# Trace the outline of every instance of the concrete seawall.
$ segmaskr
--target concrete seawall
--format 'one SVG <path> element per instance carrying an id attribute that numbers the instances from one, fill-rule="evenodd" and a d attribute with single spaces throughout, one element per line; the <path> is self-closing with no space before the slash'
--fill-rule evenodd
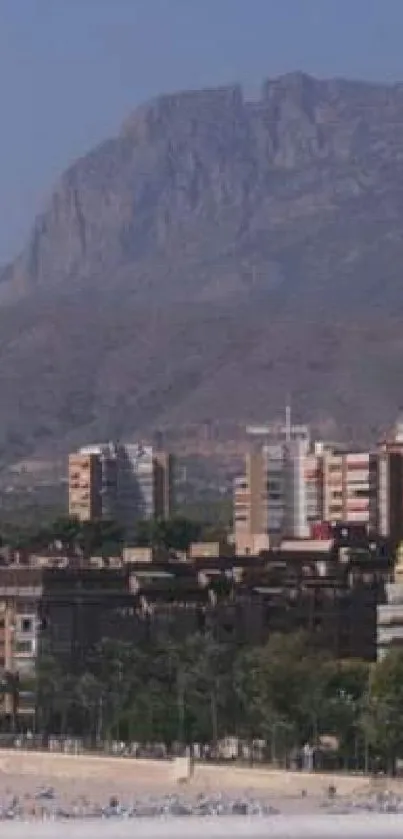
<path id="1" fill-rule="evenodd" d="M 173 762 L 88 755 L 78 755 L 10 750 L 0 750 L 0 774 L 5 775 L 38 776 L 38 783 L 43 778 L 50 779 L 56 783 L 58 779 L 113 782 L 115 786 L 121 783 L 125 788 L 129 785 L 154 788 L 168 788 L 175 785 L 175 775 Z M 336 786 L 338 794 L 348 795 L 369 789 L 370 782 L 368 778 L 361 776 L 308 774 L 266 769 L 223 765 L 197 764 L 189 785 L 213 790 L 246 789 L 266 790 L 281 795 L 297 795 L 304 789 L 309 794 L 319 795 L 324 793 L 332 783 Z"/>
<path id="2" fill-rule="evenodd" d="M 104 780 L 110 778 L 136 782 L 136 780 L 153 781 L 164 783 L 169 779 L 170 762 L 138 759 L 128 759 L 94 755 L 76 755 L 56 753 L 13 750 L 0 750 L 0 773 L 12 774 L 50 776 L 56 778 L 88 779 L 88 778 Z"/>

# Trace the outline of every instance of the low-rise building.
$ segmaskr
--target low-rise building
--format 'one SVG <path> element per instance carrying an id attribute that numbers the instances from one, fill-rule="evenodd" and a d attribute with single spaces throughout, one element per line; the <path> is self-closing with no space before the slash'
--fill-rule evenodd
<path id="1" fill-rule="evenodd" d="M 40 616 L 42 649 L 77 666 L 84 662 L 93 646 L 106 637 L 138 643 L 149 637 L 182 639 L 189 633 L 206 631 L 229 643 L 250 644 L 264 643 L 272 632 L 288 632 L 303 629 L 314 635 L 318 642 L 336 656 L 374 659 L 376 655 L 376 604 L 383 599 L 384 584 L 391 572 L 392 558 L 383 542 L 370 541 L 361 533 L 349 543 L 348 534 L 341 532 L 339 537 L 323 542 L 287 542 L 258 556 L 194 556 L 188 563 L 167 559 L 135 561 L 114 569 L 50 569 L 45 572 Z"/>
<path id="2" fill-rule="evenodd" d="M 191 543 L 188 550 L 188 555 L 190 559 L 197 557 L 233 557 L 235 554 L 235 545 L 223 539 L 219 540 L 220 541 L 200 542 Z"/>

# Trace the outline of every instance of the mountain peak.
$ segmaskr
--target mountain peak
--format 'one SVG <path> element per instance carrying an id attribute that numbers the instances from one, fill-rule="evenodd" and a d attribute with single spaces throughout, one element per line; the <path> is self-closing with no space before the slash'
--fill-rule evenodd
<path id="1" fill-rule="evenodd" d="M 335 79 L 321 81 L 299 71 L 264 81 L 259 101 L 248 101 L 239 85 L 167 94 L 142 105 L 125 121 L 120 133 L 72 164 L 57 184 L 50 201 L 36 221 L 25 252 L 3 273 L 2 301 L 19 300 L 13 308 L 0 308 L 2 389 L 0 436 L 18 435 L 33 448 L 38 440 L 111 436 L 158 423 L 197 419 L 202 415 L 226 417 L 264 416 L 291 391 L 306 414 L 333 416 L 343 422 L 349 412 L 364 426 L 372 412 L 375 423 L 394 413 L 400 371 L 401 337 L 390 323 L 401 308 L 403 158 L 401 148 L 402 87 Z M 369 325 L 375 312 L 379 344 Z"/>
<path id="2" fill-rule="evenodd" d="M 235 108 L 241 108 L 243 103 L 242 89 L 240 85 L 232 85 L 223 87 L 189 90 L 162 95 L 138 107 L 128 119 L 122 125 L 121 136 L 136 139 L 153 139 L 163 127 L 171 127 L 184 119 L 189 122 L 193 120 L 202 121 L 206 114 L 210 120 L 213 115 L 219 121 L 225 120 L 226 115 Z"/>

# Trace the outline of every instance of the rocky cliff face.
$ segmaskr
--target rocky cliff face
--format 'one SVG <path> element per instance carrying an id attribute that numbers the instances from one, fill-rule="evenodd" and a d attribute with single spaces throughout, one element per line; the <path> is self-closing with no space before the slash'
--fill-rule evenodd
<path id="1" fill-rule="evenodd" d="M 0 313 L 0 384 L 3 393 L 0 420 L 4 448 L 16 436 L 21 448 L 72 434 L 127 433 L 139 426 L 199 417 L 269 415 L 290 391 L 304 415 L 351 421 L 352 426 L 367 427 L 369 413 L 375 425 L 389 419 L 402 402 L 397 390 L 400 362 L 401 267 L 403 260 L 403 86 L 372 85 L 341 80 L 319 81 L 298 73 L 265 82 L 259 101 L 246 101 L 239 86 L 162 97 L 136 110 L 116 136 L 73 164 L 61 178 L 46 209 L 36 220 L 26 251 L 3 272 L 0 290 L 4 305 Z"/>

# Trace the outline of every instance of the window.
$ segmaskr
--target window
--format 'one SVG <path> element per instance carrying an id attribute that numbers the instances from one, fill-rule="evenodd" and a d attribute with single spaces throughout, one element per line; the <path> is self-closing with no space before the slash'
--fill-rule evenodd
<path id="1" fill-rule="evenodd" d="M 278 481 L 272 480 L 268 480 L 266 484 L 266 487 L 268 491 L 277 492 L 281 492 L 281 487 L 282 489 L 281 483 Z"/>
<path id="2" fill-rule="evenodd" d="M 32 632 L 33 626 L 33 622 L 31 618 L 23 618 L 21 622 L 21 631 L 25 633 L 28 633 Z"/>
<path id="3" fill-rule="evenodd" d="M 16 652 L 19 653 L 27 653 L 32 654 L 33 650 L 32 649 L 32 645 L 31 641 L 18 641 L 16 645 Z"/>

